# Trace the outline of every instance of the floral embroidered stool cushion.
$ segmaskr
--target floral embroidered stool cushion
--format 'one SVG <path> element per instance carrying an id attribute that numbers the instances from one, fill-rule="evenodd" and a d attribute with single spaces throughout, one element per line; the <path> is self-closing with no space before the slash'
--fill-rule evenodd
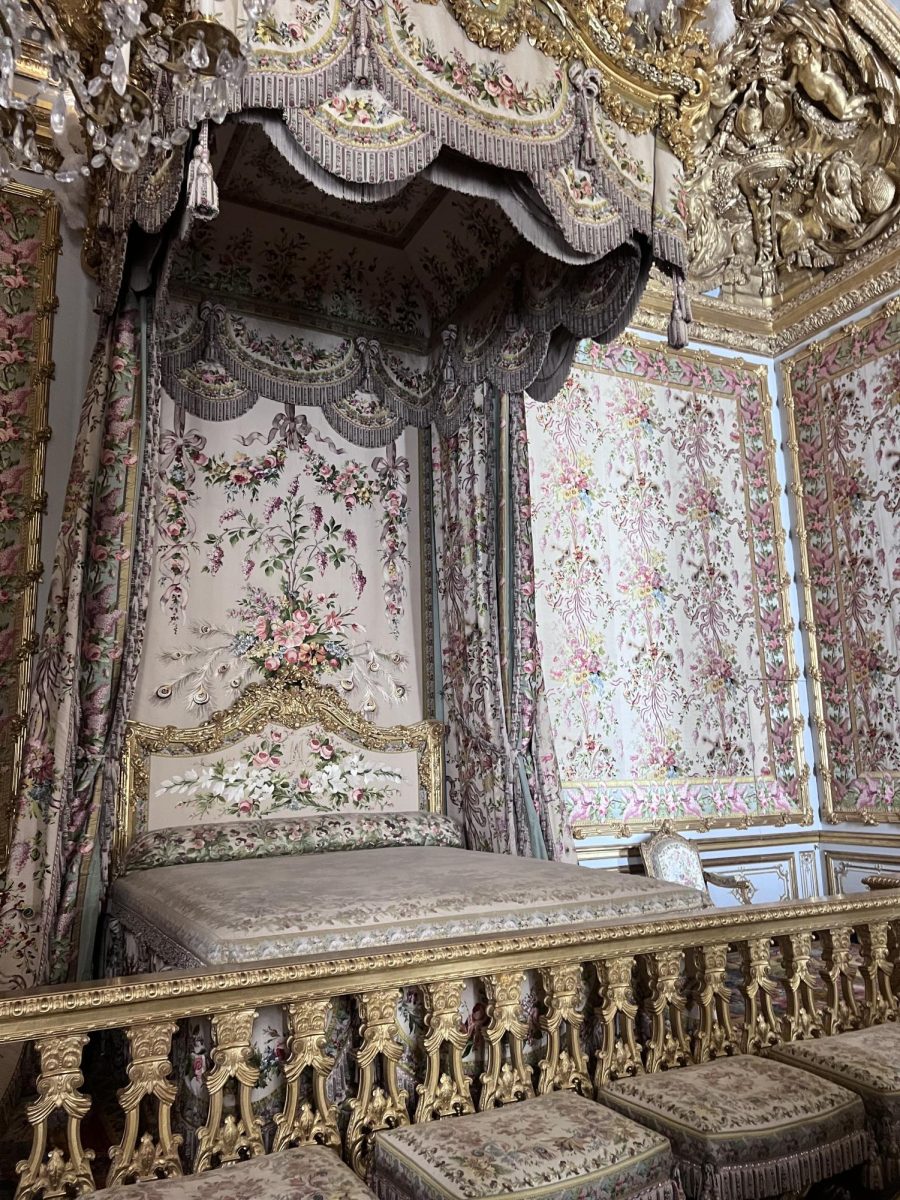
<path id="1" fill-rule="evenodd" d="M 95 1193 L 96 1200 L 227 1200 L 373 1200 L 373 1194 L 349 1167 L 343 1164 L 333 1150 L 324 1146 L 312 1145 L 262 1156 L 195 1175 L 118 1186 Z"/>
<path id="2" fill-rule="evenodd" d="M 682 1193 L 672 1181 L 673 1161 L 667 1140 L 603 1106 L 571 1092 L 558 1092 L 491 1110 L 377 1133 L 375 1144 L 372 1185 L 380 1200 L 485 1200 L 490 1197 L 539 1197 L 543 1200 L 676 1200 Z"/>
<path id="3" fill-rule="evenodd" d="M 858 1095 L 826 1079 L 813 1079 L 808 1073 L 752 1054 L 721 1058 L 705 1064 L 634 1077 L 608 1084 L 599 1099 L 669 1138 L 688 1200 L 756 1200 L 803 1192 L 811 1185 L 868 1162 L 871 1140 L 866 1129 L 866 1114 Z"/>
<path id="4" fill-rule="evenodd" d="M 832 1036 L 775 1047 L 768 1053 L 778 1060 L 813 1072 L 857 1093 L 862 1099 L 878 1149 L 883 1186 L 900 1181 L 900 1023 L 890 1023 Z M 869 1185 L 875 1189 L 880 1182 L 872 1178 Z"/>

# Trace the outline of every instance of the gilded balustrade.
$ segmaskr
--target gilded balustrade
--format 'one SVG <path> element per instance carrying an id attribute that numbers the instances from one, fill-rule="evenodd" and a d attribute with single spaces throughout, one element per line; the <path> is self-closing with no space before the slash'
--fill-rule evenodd
<path id="1" fill-rule="evenodd" d="M 0 999 L 0 1043 L 30 1043 L 37 1059 L 37 1096 L 25 1110 L 34 1133 L 30 1154 L 19 1165 L 17 1200 L 60 1200 L 104 1185 L 193 1172 L 305 1142 L 331 1144 L 362 1174 L 376 1130 L 413 1121 L 444 1119 L 562 1088 L 589 1094 L 622 1075 L 676 1068 L 723 1054 L 758 1052 L 783 1040 L 833 1035 L 900 1016 L 900 890 L 859 897 L 720 910 L 540 933 L 405 948 L 328 960 L 289 959 L 226 970 L 169 973 L 22 993 Z M 173 1129 L 172 1034 L 178 1022 L 211 1018 L 213 1034 L 208 1113 L 189 1156 Z M 106 1153 L 84 1145 L 84 1122 L 93 1106 L 81 1056 L 91 1034 L 121 1029 L 127 1047 L 118 1094 L 122 1139 Z M 254 1013 L 273 1004 L 283 1008 L 287 1038 L 282 1109 L 264 1130 L 250 1102 L 257 1075 L 250 1044 Z M 334 1063 L 325 1048 L 330 1004 L 351 996 L 357 1017 L 355 1090 L 341 1116 L 327 1089 Z M 412 987 L 422 994 L 424 1033 L 414 1090 L 404 1087 L 398 1071 L 402 1050 L 397 1000 Z M 482 1073 L 466 1071 L 460 1007 L 466 980 L 473 980 L 486 999 L 485 1056 Z M 538 982 L 540 1013 L 530 1026 L 520 1003 L 525 976 Z M 527 1038 L 538 1038 L 540 1061 L 525 1056 Z"/>

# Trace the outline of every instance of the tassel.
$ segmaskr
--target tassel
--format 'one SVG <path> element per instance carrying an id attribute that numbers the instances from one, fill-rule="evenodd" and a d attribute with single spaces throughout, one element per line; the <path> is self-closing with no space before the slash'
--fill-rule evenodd
<path id="1" fill-rule="evenodd" d="M 214 178 L 210 158 L 208 140 L 208 122 L 204 121 L 201 126 L 199 138 L 188 170 L 187 191 L 187 207 L 198 219 L 211 220 L 218 216 L 218 190 Z"/>
<path id="2" fill-rule="evenodd" d="M 692 313 L 683 274 L 677 268 L 673 273 L 673 304 L 668 326 L 668 343 L 672 348 L 681 349 L 687 345 L 689 337 L 688 326 L 692 320 Z"/>

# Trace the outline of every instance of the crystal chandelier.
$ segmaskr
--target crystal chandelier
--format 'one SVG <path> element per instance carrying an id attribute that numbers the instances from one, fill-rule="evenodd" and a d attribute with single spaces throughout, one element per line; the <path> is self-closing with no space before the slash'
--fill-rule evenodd
<path id="1" fill-rule="evenodd" d="M 59 182 L 70 183 L 110 164 L 118 173 L 134 174 L 150 150 L 166 151 L 187 141 L 193 128 L 206 119 L 221 123 L 236 102 L 254 30 L 275 0 L 243 0 L 246 18 L 243 41 L 216 20 L 213 0 L 190 1 L 185 19 L 177 26 L 154 9 L 163 7 L 158 0 L 102 0 L 91 15 L 103 29 L 99 62 L 87 64 L 60 21 L 58 0 L 0 0 L 0 183 L 15 169 L 44 171 L 36 139 L 38 110 L 49 108 L 49 126 L 57 138 L 70 131 L 74 115 L 82 152 L 54 173 Z M 16 65 L 25 50 L 39 65 L 42 81 L 34 93 L 24 97 L 17 88 Z"/>

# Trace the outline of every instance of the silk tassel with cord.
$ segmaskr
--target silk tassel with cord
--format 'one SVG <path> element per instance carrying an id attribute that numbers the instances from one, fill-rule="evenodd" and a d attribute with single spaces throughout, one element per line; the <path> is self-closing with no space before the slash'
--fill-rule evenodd
<path id="1" fill-rule="evenodd" d="M 688 344 L 689 336 L 689 326 L 692 321 L 692 312 L 685 279 L 683 273 L 676 269 L 672 273 L 673 287 L 673 304 L 668 326 L 668 342 L 671 347 L 677 349 L 682 349 Z"/>
<path id="2" fill-rule="evenodd" d="M 204 121 L 201 125 L 198 139 L 188 171 L 187 186 L 187 205 L 192 214 L 199 219 L 210 220 L 218 216 L 219 211 L 218 190 L 214 179 L 209 150 L 209 131 L 208 122 Z"/>

